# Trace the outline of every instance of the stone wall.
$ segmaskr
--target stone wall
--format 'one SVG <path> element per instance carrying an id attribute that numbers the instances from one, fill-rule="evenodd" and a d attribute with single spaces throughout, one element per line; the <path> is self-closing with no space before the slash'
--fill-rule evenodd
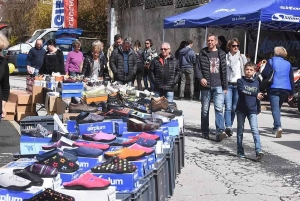
<path id="1" fill-rule="evenodd" d="M 188 11 L 197 7 L 189 7 L 177 9 L 172 5 L 170 6 L 164 6 L 151 9 L 143 9 L 143 6 L 128 8 L 124 10 L 121 19 L 119 18 L 117 23 L 118 31 L 124 37 L 130 36 L 134 40 L 140 40 L 144 49 L 144 39 L 150 38 L 153 40 L 155 49 L 160 49 L 160 45 L 163 40 L 163 22 L 164 18 L 181 13 Z M 171 44 L 172 53 L 174 53 L 177 48 L 182 40 L 191 39 L 195 42 L 193 48 L 197 53 L 205 45 L 204 41 L 205 37 L 205 29 L 201 28 L 187 28 L 183 29 L 165 29 L 165 41 Z M 209 28 L 209 33 L 213 32 L 218 35 L 223 35 L 227 38 L 237 37 L 241 42 L 241 50 L 243 50 L 244 32 L 240 30 L 233 30 L 227 31 L 223 29 L 215 29 Z"/>

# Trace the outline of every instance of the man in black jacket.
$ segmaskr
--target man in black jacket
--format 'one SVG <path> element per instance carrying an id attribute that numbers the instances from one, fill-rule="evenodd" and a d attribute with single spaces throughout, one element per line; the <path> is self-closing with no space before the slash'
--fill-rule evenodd
<path id="1" fill-rule="evenodd" d="M 227 91 L 226 54 L 221 49 L 217 48 L 218 38 L 215 34 L 209 34 L 207 40 L 207 47 L 201 50 L 197 58 L 196 65 L 196 75 L 199 80 L 200 84 L 201 98 L 201 128 L 204 138 L 209 139 L 209 111 L 211 98 L 213 98 L 214 104 L 215 113 L 216 135 L 216 141 L 222 141 L 226 136 L 224 125 L 223 107 L 224 101 L 224 95 Z"/>
<path id="2" fill-rule="evenodd" d="M 114 75 L 114 80 L 117 81 L 122 84 L 128 84 L 129 86 L 133 85 L 132 81 L 137 70 L 137 57 L 131 46 L 132 45 L 131 38 L 127 37 L 129 38 L 125 38 L 123 44 L 118 48 L 114 49 L 110 58 L 110 66 L 112 71 Z"/>
<path id="3" fill-rule="evenodd" d="M 156 96 L 165 96 L 168 100 L 168 102 L 173 102 L 174 94 L 174 86 L 178 83 L 180 76 L 180 70 L 178 61 L 176 60 L 174 56 L 170 54 L 171 49 L 169 43 L 163 43 L 161 47 L 161 54 L 153 59 L 150 65 L 149 73 L 151 81 L 154 83 L 154 91 Z"/>
<path id="4" fill-rule="evenodd" d="M 46 52 L 44 48 L 42 47 L 43 43 L 43 40 L 41 39 L 37 39 L 36 42 L 35 47 L 31 48 L 27 56 L 27 61 L 26 59 L 27 65 L 27 70 L 31 77 L 37 76 L 39 72 L 39 70 L 43 64 L 44 60 L 44 56 Z M 34 72 L 32 72 L 32 68 L 34 68 Z"/>

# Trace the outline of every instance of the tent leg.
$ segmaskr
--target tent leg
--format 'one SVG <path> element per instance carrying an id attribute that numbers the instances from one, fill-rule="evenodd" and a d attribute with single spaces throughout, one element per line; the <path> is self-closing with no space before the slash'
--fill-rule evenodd
<path id="1" fill-rule="evenodd" d="M 165 42 L 165 29 L 163 29 L 163 42 Z"/>
<path id="2" fill-rule="evenodd" d="M 259 21 L 258 30 L 257 39 L 256 43 L 255 58 L 254 63 L 258 62 L 257 61 L 258 47 L 260 35 L 261 23 L 261 21 Z"/>
<path id="3" fill-rule="evenodd" d="M 245 30 L 244 33 L 244 53 L 246 56 L 246 52 L 247 40 L 247 30 Z"/>

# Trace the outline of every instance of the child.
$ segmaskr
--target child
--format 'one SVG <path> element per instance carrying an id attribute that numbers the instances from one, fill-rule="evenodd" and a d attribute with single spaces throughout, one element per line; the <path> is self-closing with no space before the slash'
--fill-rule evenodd
<path id="1" fill-rule="evenodd" d="M 256 154 L 256 161 L 260 161 L 264 155 L 261 149 L 260 138 L 257 121 L 257 116 L 260 112 L 260 102 L 263 98 L 263 93 L 259 93 L 259 81 L 254 77 L 256 65 L 252 62 L 247 62 L 244 67 L 244 71 L 245 75 L 237 81 L 238 91 L 239 97 L 236 110 L 237 114 L 237 155 L 241 158 L 245 158 L 244 149 L 242 145 L 244 128 L 245 118 L 247 117 L 250 125 L 254 141 Z"/>

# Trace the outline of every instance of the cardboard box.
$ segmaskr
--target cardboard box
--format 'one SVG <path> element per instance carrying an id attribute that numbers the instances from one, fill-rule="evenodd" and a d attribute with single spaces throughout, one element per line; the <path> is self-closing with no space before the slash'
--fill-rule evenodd
<path id="1" fill-rule="evenodd" d="M 72 119 L 70 119 L 71 117 L 75 118 L 81 113 L 64 113 L 63 116 L 63 123 L 67 123 L 67 122 Z"/>
<path id="2" fill-rule="evenodd" d="M 36 104 L 29 104 L 25 105 L 19 104 L 17 106 L 17 111 L 20 112 L 31 112 L 35 111 L 36 108 Z"/>
<path id="3" fill-rule="evenodd" d="M 42 89 L 43 91 L 43 86 L 33 86 L 32 89 L 32 103 L 44 104 L 43 100 L 43 96 Z"/>
<path id="4" fill-rule="evenodd" d="M 15 113 L 7 113 L 4 119 L 3 117 L 2 120 L 10 121 L 14 121 L 15 119 Z"/>
<path id="5" fill-rule="evenodd" d="M 76 201 L 86 201 L 84 200 L 93 201 L 116 201 L 116 188 L 112 186 L 109 186 L 107 189 L 103 190 L 68 190 L 62 187 L 58 189 L 56 189 L 57 192 L 74 197 Z"/>
<path id="6" fill-rule="evenodd" d="M 45 108 L 47 112 L 48 113 L 52 112 L 56 112 L 57 108 L 56 103 L 57 105 L 57 98 L 59 95 L 59 93 L 53 92 L 48 92 L 46 96 L 45 103 Z"/>
<path id="7" fill-rule="evenodd" d="M 24 155 L 29 154 L 39 154 L 39 151 L 42 150 L 42 146 L 50 144 L 52 144 L 51 142 L 51 138 L 41 138 L 31 137 L 23 135 L 20 138 L 20 154 Z"/>
<path id="8" fill-rule="evenodd" d="M 65 113 L 66 113 L 66 111 L 68 106 L 67 102 L 63 100 L 63 99 L 59 97 L 58 99 L 57 97 L 56 106 L 56 114 L 61 115 Z"/>
<path id="9" fill-rule="evenodd" d="M 115 186 L 117 191 L 131 191 L 136 188 L 137 188 L 139 184 L 139 179 L 138 172 L 137 170 L 133 173 L 116 174 L 114 173 L 90 173 L 100 178 L 105 179 L 110 181 L 111 185 L 111 186 Z"/>
<path id="10" fill-rule="evenodd" d="M 80 132 L 78 132 L 80 135 L 85 134 L 91 134 L 100 131 L 107 133 L 113 133 L 114 131 L 113 126 L 113 122 L 96 122 L 98 123 L 93 123 L 81 124 L 77 125 L 77 130 Z"/>
<path id="11" fill-rule="evenodd" d="M 14 102 L 20 104 L 31 104 L 32 102 L 32 94 L 25 91 L 19 90 L 11 90 L 10 92 L 9 99 L 7 99 L 11 102 Z"/>
<path id="12" fill-rule="evenodd" d="M 15 121 L 20 121 L 26 117 L 29 116 L 37 116 L 37 113 L 35 112 L 17 112 L 15 117 Z"/>
<path id="13" fill-rule="evenodd" d="M 14 102 L 7 102 L 5 106 L 5 111 L 8 113 L 16 113 L 16 105 L 18 105 Z"/>

